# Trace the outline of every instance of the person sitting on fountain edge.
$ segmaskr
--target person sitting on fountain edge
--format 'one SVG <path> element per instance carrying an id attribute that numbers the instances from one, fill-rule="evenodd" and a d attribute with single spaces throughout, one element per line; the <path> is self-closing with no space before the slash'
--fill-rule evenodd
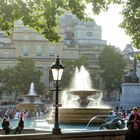
<path id="1" fill-rule="evenodd" d="M 13 134 L 19 133 L 20 135 L 21 131 L 22 129 L 23 131 L 24 126 L 24 122 L 21 116 L 18 124 L 18 125 L 15 129 L 15 133 Z"/>
<path id="2" fill-rule="evenodd" d="M 2 123 L 2 127 L 5 132 L 5 134 L 9 134 L 10 132 L 10 124 L 8 120 L 5 119 L 7 118 L 4 118 Z"/>

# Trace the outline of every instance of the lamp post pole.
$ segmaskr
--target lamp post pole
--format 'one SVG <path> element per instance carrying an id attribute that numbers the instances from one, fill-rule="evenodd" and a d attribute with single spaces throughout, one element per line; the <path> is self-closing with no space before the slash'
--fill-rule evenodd
<path id="1" fill-rule="evenodd" d="M 55 106 L 54 104 L 55 110 L 55 114 L 54 127 L 52 131 L 52 134 L 61 134 L 61 129 L 59 127 L 59 123 L 58 119 L 59 109 L 58 111 L 59 103 L 58 105 L 59 101 L 58 93 L 59 89 L 58 84 L 58 80 L 56 80 L 56 89 L 55 102 Z"/>
<path id="2" fill-rule="evenodd" d="M 59 88 L 58 81 L 61 80 L 62 75 L 64 67 L 59 61 L 59 56 L 57 56 L 55 64 L 52 65 L 51 68 L 54 80 L 56 81 L 56 87 L 55 102 L 54 106 L 55 108 L 55 113 L 54 124 L 54 128 L 52 130 L 52 134 L 58 135 L 61 134 L 61 129 L 59 127 L 59 118 L 58 120 L 59 115 L 58 117 L 59 111 L 59 105 L 60 107 L 59 102 L 59 98 L 58 94 L 59 92 Z"/>

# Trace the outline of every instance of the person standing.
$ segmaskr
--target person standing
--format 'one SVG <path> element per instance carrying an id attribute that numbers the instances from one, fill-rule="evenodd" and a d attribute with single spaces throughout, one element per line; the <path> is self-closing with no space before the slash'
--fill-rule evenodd
<path id="1" fill-rule="evenodd" d="M 132 113 L 129 118 L 127 124 L 128 129 L 126 133 L 125 140 L 140 140 L 140 117 L 139 113 L 138 108 L 134 107 L 136 108 L 133 108 Z"/>
<path id="2" fill-rule="evenodd" d="M 20 119 L 22 116 L 23 121 L 25 116 L 24 111 L 20 111 L 19 113 L 19 117 Z"/>

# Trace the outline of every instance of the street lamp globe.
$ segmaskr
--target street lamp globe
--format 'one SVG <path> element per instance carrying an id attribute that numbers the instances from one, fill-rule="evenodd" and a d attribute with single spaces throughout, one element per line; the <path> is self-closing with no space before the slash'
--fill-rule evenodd
<path id="1" fill-rule="evenodd" d="M 61 80 L 61 79 L 63 72 L 64 68 L 63 64 L 61 64 L 59 60 L 59 56 L 57 56 L 56 61 L 54 64 L 52 64 L 51 68 L 54 81 L 55 80 Z"/>

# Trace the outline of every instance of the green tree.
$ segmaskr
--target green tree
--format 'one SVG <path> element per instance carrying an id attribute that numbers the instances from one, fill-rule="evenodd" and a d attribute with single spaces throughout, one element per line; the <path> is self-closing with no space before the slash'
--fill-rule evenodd
<path id="1" fill-rule="evenodd" d="M 30 59 L 27 59 L 19 58 L 18 62 L 19 61 L 15 67 L 9 67 L 2 70 L 1 68 L 0 71 L 0 82 L 1 84 L 0 89 L 1 93 L 5 93 L 9 94 L 12 93 L 12 92 L 17 94 L 18 95 L 23 95 L 28 94 L 30 88 L 31 82 L 34 82 L 35 86 L 35 90 L 37 93 L 38 94 L 42 94 L 44 89 L 44 87 L 42 83 L 41 82 L 41 75 L 42 75 L 41 71 L 36 69 L 35 67 L 35 63 Z"/>
<path id="2" fill-rule="evenodd" d="M 71 87 L 71 82 L 74 75 L 74 74 L 76 67 L 80 68 L 83 64 L 86 68 L 88 68 L 88 64 L 87 59 L 88 58 L 82 57 L 77 60 L 63 60 L 62 63 L 63 63 L 65 68 L 64 67 L 64 72 L 62 77 L 61 84 L 62 86 L 60 87 L 65 88 L 69 88 L 70 85 Z"/>
<path id="3" fill-rule="evenodd" d="M 138 49 L 140 49 L 140 1 L 138 0 L 127 0 L 124 6 L 122 13 L 123 17 L 123 21 L 121 25 L 121 26 L 130 37 L 131 37 L 133 46 L 137 48 Z"/>
<path id="4" fill-rule="evenodd" d="M 44 35 L 49 41 L 58 41 L 60 37 L 57 33 L 56 28 L 58 24 L 58 20 L 59 16 L 63 14 L 66 11 L 70 11 L 74 14 L 80 19 L 83 19 L 88 16 L 85 14 L 86 4 L 91 3 L 93 7 L 93 12 L 97 14 L 102 10 L 106 10 L 107 9 L 109 4 L 114 3 L 118 3 L 121 1 L 119 0 L 92 0 L 0 0 L 0 30 L 8 31 L 6 32 L 11 35 L 14 24 L 14 21 L 19 20 L 23 21 L 23 24 L 33 28 Z"/>
<path id="5" fill-rule="evenodd" d="M 37 94 L 42 94 L 43 92 L 43 88 L 44 90 L 43 84 L 41 82 L 41 78 L 42 74 L 41 71 L 36 69 L 35 64 L 33 60 L 28 58 L 27 59 L 23 58 L 19 58 L 19 61 L 17 65 L 15 66 L 14 71 L 14 77 L 13 81 L 14 89 L 16 92 L 16 93 L 20 93 L 24 95 L 27 94 L 28 94 L 30 88 L 31 82 L 34 82 L 35 88 L 35 92 L 36 90 Z"/>
<path id="6" fill-rule="evenodd" d="M 0 94 L 4 93 L 9 94 L 11 94 L 13 91 L 13 85 L 10 83 L 12 83 L 13 75 L 13 71 L 14 69 L 10 67 L 8 67 L 4 69 L 0 69 L 0 84 L 1 82 L 0 87 Z"/>
<path id="7" fill-rule="evenodd" d="M 118 89 L 120 86 L 122 82 L 122 76 L 124 75 L 124 71 L 127 63 L 126 62 L 121 53 L 119 49 L 117 49 L 113 46 L 111 46 L 109 45 L 104 48 L 100 54 L 99 59 L 99 64 L 101 71 L 101 75 L 105 88 L 105 89 L 107 92 L 109 98 L 110 93 L 114 90 Z"/>

